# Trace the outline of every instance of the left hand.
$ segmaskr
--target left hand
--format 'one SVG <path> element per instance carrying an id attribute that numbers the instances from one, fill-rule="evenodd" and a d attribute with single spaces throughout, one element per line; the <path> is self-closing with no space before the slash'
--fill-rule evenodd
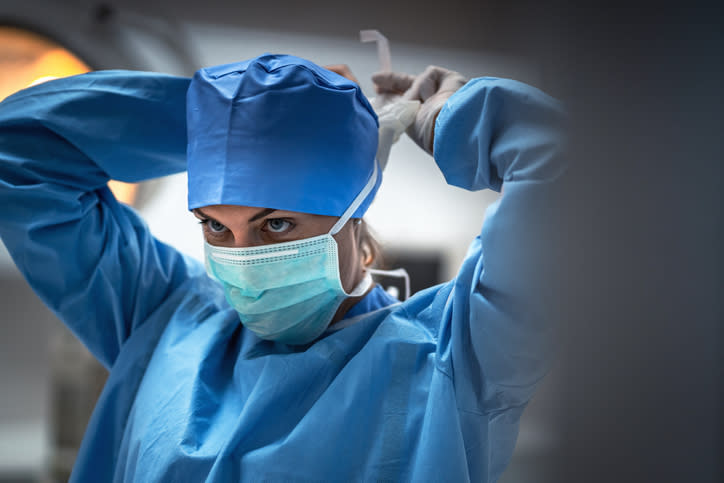
<path id="1" fill-rule="evenodd" d="M 430 154 L 433 154 L 435 120 L 442 107 L 450 96 L 467 83 L 467 79 L 457 72 L 435 66 L 428 66 L 423 73 L 416 77 L 401 73 L 387 72 L 378 72 L 371 77 L 379 94 L 402 94 L 403 98 L 410 100 L 419 100 L 421 104 L 414 123 L 407 130 L 408 135 L 421 147 Z"/>

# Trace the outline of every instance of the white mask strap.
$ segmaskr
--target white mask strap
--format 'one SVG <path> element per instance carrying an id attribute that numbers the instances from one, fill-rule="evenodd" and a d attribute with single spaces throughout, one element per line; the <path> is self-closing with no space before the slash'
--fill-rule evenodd
<path id="1" fill-rule="evenodd" d="M 351 292 L 346 295 L 352 297 L 358 297 L 364 295 L 373 283 L 372 278 L 369 273 L 365 273 L 363 277 L 355 288 Z"/>
<path id="2" fill-rule="evenodd" d="M 373 172 L 367 183 L 357 196 L 338 220 L 329 232 L 330 235 L 334 235 L 338 233 L 366 198 L 374 187 L 377 181 L 378 175 L 377 161 L 375 159 Z"/>

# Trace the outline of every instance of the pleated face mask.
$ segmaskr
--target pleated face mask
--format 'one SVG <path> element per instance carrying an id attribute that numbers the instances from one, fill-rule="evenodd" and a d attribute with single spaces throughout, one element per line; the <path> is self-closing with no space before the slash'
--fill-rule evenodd
<path id="1" fill-rule="evenodd" d="M 245 248 L 224 248 L 205 243 L 205 259 L 207 271 L 211 277 L 222 283 L 227 301 L 239 314 L 242 324 L 261 338 L 291 344 L 306 344 L 318 338 L 326 329 L 345 298 L 363 295 L 373 283 L 368 273 L 351 293 L 346 293 L 340 279 L 337 243 L 333 237 L 344 225 L 374 187 L 378 172 L 376 167 L 368 182 L 349 207 L 327 234 L 295 241 Z"/>

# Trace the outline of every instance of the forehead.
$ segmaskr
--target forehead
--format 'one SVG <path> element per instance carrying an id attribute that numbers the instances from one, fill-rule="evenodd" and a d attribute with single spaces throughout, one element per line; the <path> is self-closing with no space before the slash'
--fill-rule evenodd
<path id="1" fill-rule="evenodd" d="M 208 205 L 193 210 L 196 214 L 201 214 L 216 218 L 217 217 L 235 217 L 246 218 L 251 217 L 260 212 L 272 210 L 268 208 L 247 206 L 231 205 Z"/>

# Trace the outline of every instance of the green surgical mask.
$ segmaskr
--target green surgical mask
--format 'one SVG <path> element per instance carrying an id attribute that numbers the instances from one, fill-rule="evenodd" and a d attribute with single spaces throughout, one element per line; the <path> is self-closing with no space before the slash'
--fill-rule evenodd
<path id="1" fill-rule="evenodd" d="M 211 277 L 222 283 L 227 301 L 239 314 L 242 324 L 261 338 L 291 344 L 306 344 L 316 339 L 326 330 L 339 307 L 346 298 L 363 295 L 373 283 L 368 273 L 352 292 L 346 294 L 340 279 L 337 243 L 333 237 L 344 225 L 374 187 L 378 173 L 376 168 L 367 184 L 328 233 L 310 238 L 288 242 L 245 248 L 223 248 L 205 243 L 205 261 L 207 271 Z"/>

